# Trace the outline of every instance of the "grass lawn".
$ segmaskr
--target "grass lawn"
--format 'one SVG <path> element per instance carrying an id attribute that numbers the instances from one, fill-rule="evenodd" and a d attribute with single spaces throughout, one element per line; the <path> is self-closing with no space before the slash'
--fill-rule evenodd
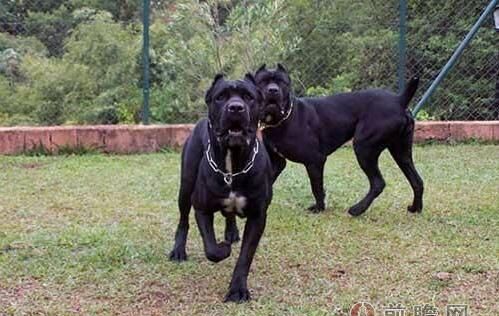
<path id="1" fill-rule="evenodd" d="M 327 212 L 318 215 L 310 214 L 304 210 L 313 201 L 303 166 L 290 163 L 276 184 L 265 233 L 258 249 L 249 277 L 249 286 L 254 300 L 247 304 L 222 304 L 239 251 L 237 243 L 231 257 L 215 265 L 204 258 L 201 240 L 192 215 L 187 248 L 189 260 L 183 264 L 170 263 L 165 254 L 171 249 L 178 216 L 176 204 L 180 157 L 178 153 L 123 156 L 96 155 L 57 157 L 0 157 L 0 315 L 65 314 L 100 315 L 132 314 L 140 315 L 346 315 L 353 303 L 364 300 L 373 304 L 381 316 L 385 305 L 400 302 L 412 312 L 412 306 L 425 304 L 436 305 L 444 316 L 446 304 L 468 304 L 472 315 L 499 315 L 499 145 L 429 145 L 415 147 L 416 165 L 425 181 L 424 212 L 420 215 L 409 215 L 405 209 L 412 199 L 412 190 L 386 151 L 381 157 L 381 169 L 387 183 L 385 191 L 361 218 L 351 218 L 346 215 L 347 208 L 367 192 L 367 181 L 357 165 L 351 148 L 342 148 L 330 157 L 326 168 Z M 223 237 L 223 217 L 217 215 L 217 237 Z"/>

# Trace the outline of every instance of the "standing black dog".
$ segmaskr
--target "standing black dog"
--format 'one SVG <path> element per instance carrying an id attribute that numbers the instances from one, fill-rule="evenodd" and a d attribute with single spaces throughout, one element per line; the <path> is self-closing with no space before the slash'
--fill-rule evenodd
<path id="1" fill-rule="evenodd" d="M 422 212 L 423 183 L 414 166 L 412 158 L 412 149 L 414 126 L 414 121 L 407 107 L 418 86 L 418 77 L 409 82 L 405 91 L 400 96 L 384 90 L 369 90 L 339 94 L 332 96 L 312 98 L 292 98 L 291 93 L 291 81 L 287 71 L 280 63 L 276 69 L 266 69 L 265 64 L 257 70 L 255 76 L 258 86 L 264 94 L 264 102 L 261 118 L 264 125 L 263 138 L 274 167 L 274 181 L 285 167 L 286 159 L 304 164 L 308 173 L 316 203 L 308 209 L 314 212 L 319 212 L 325 209 L 325 194 L 323 186 L 323 172 L 327 156 L 353 137 L 353 146 L 359 164 L 369 180 L 370 188 L 366 196 L 347 211 L 353 216 L 361 215 L 384 189 L 385 183 L 378 167 L 378 159 L 383 149 L 388 148 L 392 156 L 409 181 L 414 193 L 413 204 L 407 208 L 411 212 Z"/>
<path id="2" fill-rule="evenodd" d="M 175 244 L 169 258 L 174 261 L 186 260 L 185 246 L 189 225 L 189 215 L 191 203 L 195 210 L 195 216 L 203 241 L 206 256 L 210 261 L 218 262 L 228 257 L 231 252 L 231 243 L 239 241 L 239 233 L 237 229 L 235 215 L 247 218 L 240 253 L 225 300 L 239 302 L 249 300 L 250 295 L 246 285 L 250 266 L 266 224 L 266 211 L 272 199 L 272 165 L 265 148 L 256 137 L 260 108 L 263 97 L 257 86 L 252 74 L 247 74 L 243 80 L 227 81 L 221 75 L 217 75 L 206 94 L 205 100 L 208 107 L 208 118 L 198 122 L 183 148 L 179 197 L 180 220 L 175 237 Z M 213 224 L 214 214 L 220 210 L 226 219 L 225 241 L 217 244 Z"/>

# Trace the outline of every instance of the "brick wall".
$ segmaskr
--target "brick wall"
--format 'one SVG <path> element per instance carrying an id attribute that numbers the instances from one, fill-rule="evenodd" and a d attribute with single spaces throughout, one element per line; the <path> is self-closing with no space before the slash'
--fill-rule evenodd
<path id="1" fill-rule="evenodd" d="M 153 152 L 165 147 L 181 147 L 194 125 L 187 124 L 185 125 L 118 125 L 84 126 L 32 127 L 6 127 L 0 128 L 0 154 L 17 154 L 42 148 L 48 151 L 56 153 L 60 148 L 80 148 L 91 149 L 109 153 L 118 153 L 123 154 L 145 152 Z M 499 121 L 456 121 L 452 122 L 418 122 L 416 126 L 415 141 L 436 140 L 440 141 L 455 140 L 459 141 L 471 139 L 476 139 L 490 141 L 499 141 Z"/>

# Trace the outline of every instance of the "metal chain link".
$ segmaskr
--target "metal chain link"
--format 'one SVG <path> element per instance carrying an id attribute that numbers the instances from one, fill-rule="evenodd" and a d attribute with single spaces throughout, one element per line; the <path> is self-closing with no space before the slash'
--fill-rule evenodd
<path id="1" fill-rule="evenodd" d="M 211 156 L 210 151 L 211 147 L 211 143 L 208 138 L 208 144 L 207 148 L 205 152 L 208 162 L 213 171 L 222 175 L 225 183 L 229 186 L 231 186 L 234 177 L 247 173 L 251 170 L 254 165 L 255 158 L 259 151 L 259 142 L 257 138 L 255 138 L 255 144 L 253 148 L 253 154 L 251 159 L 241 171 L 235 173 L 225 172 L 221 170 Z"/>

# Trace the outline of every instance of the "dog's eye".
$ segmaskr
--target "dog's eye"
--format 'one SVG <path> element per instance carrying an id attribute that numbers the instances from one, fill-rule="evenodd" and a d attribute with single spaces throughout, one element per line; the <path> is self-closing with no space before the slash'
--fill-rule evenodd
<path id="1" fill-rule="evenodd" d="M 248 102 L 253 101 L 254 98 L 253 97 L 251 94 L 246 93 L 246 95 L 245 93 L 243 97 L 244 99 L 244 100 Z"/>
<path id="2" fill-rule="evenodd" d="M 224 93 L 219 94 L 216 98 L 216 101 L 224 101 L 226 98 L 226 94 Z"/>
<path id="3" fill-rule="evenodd" d="M 258 77 L 257 76 L 255 80 L 257 84 L 264 84 L 267 80 L 266 78 Z"/>

